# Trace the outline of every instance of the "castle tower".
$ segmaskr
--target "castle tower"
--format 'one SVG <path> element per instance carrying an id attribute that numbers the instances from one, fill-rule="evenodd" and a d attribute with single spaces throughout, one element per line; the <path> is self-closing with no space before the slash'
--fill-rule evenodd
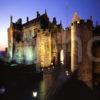
<path id="1" fill-rule="evenodd" d="M 13 44 L 14 40 L 13 39 L 13 35 L 14 29 L 12 19 L 13 21 L 12 15 L 10 18 L 10 27 L 8 29 L 8 50 L 9 60 L 12 60 L 13 54 Z"/>
<path id="2" fill-rule="evenodd" d="M 73 72 L 77 70 L 78 71 L 77 76 L 78 74 L 78 79 L 81 80 L 86 83 L 87 86 L 92 87 L 92 62 L 90 58 L 89 57 L 87 48 L 88 48 L 89 39 L 90 41 L 92 37 L 92 35 L 93 29 L 92 31 L 93 26 L 91 25 L 93 25 L 91 20 L 87 20 L 87 22 L 84 22 L 84 20 L 73 20 L 71 26 L 71 71 Z"/>
<path id="3" fill-rule="evenodd" d="M 78 30 L 78 24 L 77 24 L 80 20 L 80 18 L 79 18 L 77 13 L 75 12 L 72 20 L 71 29 L 71 71 L 73 72 L 78 69 L 78 63 L 77 65 L 78 61 L 78 44 L 82 43 L 79 41 L 81 41 L 80 38 Z"/>

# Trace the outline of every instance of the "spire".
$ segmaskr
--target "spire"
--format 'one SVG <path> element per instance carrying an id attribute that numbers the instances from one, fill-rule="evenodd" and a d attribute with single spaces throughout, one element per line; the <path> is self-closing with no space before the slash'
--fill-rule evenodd
<path id="1" fill-rule="evenodd" d="M 14 22 L 13 21 L 13 17 L 11 15 L 10 17 L 10 23 Z"/>
<path id="2" fill-rule="evenodd" d="M 47 10 L 45 8 L 45 13 L 47 16 Z"/>
<path id="3" fill-rule="evenodd" d="M 76 13 L 75 11 L 72 19 L 72 22 L 79 21 L 80 20 L 80 16 L 79 18 L 77 11 Z"/>

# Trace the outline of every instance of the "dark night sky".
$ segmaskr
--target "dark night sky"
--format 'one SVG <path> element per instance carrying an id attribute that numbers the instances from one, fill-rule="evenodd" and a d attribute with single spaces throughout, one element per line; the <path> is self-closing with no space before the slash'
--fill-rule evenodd
<path id="1" fill-rule="evenodd" d="M 79 15 L 82 19 L 86 19 L 90 17 L 90 16 L 94 16 L 93 17 L 94 24 L 97 20 L 100 24 L 100 0 L 0 0 L 0 48 L 2 45 L 7 46 L 7 29 L 9 26 L 9 19 L 11 15 L 13 16 L 13 20 L 15 21 L 19 18 L 21 17 L 23 20 L 24 23 L 26 21 L 26 17 L 29 16 L 30 18 L 31 19 L 36 17 L 36 11 L 39 11 L 41 15 L 42 14 L 44 13 L 45 9 L 47 9 L 48 14 L 50 18 L 51 21 L 54 16 L 57 18 L 58 24 L 62 19 L 63 26 L 66 27 L 69 25 L 70 25 L 71 20 L 74 12 L 77 11 Z"/>

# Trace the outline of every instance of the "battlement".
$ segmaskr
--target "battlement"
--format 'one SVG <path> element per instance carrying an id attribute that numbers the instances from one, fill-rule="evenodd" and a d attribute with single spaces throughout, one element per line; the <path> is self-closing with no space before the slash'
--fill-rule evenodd
<path id="1" fill-rule="evenodd" d="M 71 27 L 68 27 L 64 30 L 69 31 L 71 30 Z"/>
<path id="2" fill-rule="evenodd" d="M 90 19 L 85 20 L 81 19 L 82 20 L 76 21 L 71 23 L 71 26 L 75 25 L 76 26 L 87 26 L 88 28 L 92 28 L 93 26 L 93 21 Z"/>

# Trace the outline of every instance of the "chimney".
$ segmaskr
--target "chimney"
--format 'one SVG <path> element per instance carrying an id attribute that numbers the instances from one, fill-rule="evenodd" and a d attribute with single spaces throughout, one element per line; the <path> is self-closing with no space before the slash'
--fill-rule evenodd
<path id="1" fill-rule="evenodd" d="M 38 10 L 37 13 L 37 18 L 40 17 L 40 14 Z"/>
<path id="2" fill-rule="evenodd" d="M 53 24 L 55 24 L 56 26 L 57 22 L 55 16 L 54 18 L 53 16 Z"/>

